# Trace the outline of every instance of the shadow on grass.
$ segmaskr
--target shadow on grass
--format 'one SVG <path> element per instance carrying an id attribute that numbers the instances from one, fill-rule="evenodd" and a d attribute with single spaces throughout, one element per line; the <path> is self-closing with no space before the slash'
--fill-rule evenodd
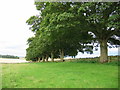
<path id="1" fill-rule="evenodd" d="M 75 60 L 77 61 L 72 61 L 72 63 L 91 63 L 102 64 L 99 62 L 97 61 L 99 60 L 88 60 L 90 61 L 84 60 Z M 111 65 L 116 66 L 120 66 L 120 61 L 113 61 L 111 62 L 103 63 L 105 65 Z"/>

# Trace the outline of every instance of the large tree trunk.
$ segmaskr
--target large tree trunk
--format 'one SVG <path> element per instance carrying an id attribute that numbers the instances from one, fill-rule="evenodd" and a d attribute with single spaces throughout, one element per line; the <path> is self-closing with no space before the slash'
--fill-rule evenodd
<path id="1" fill-rule="evenodd" d="M 40 62 L 40 57 L 38 57 L 38 62 Z"/>
<path id="2" fill-rule="evenodd" d="M 108 53 L 107 44 L 107 40 L 101 40 L 100 45 L 100 61 L 101 63 L 108 62 Z"/>
<path id="3" fill-rule="evenodd" d="M 54 55 L 52 51 L 51 54 L 51 61 L 54 62 Z"/>
<path id="4" fill-rule="evenodd" d="M 49 56 L 47 54 L 46 56 L 46 62 L 48 62 L 48 60 Z"/>
<path id="5" fill-rule="evenodd" d="M 62 62 L 64 59 L 64 53 L 63 49 L 58 51 L 60 51 L 60 58 Z"/>
<path id="6" fill-rule="evenodd" d="M 42 59 L 44 63 L 45 61 L 45 59 L 43 55 Z"/>

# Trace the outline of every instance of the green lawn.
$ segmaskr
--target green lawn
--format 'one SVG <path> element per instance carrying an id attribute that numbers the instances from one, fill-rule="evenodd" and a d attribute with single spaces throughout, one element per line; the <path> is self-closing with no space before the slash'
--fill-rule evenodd
<path id="1" fill-rule="evenodd" d="M 2 87 L 5 88 L 117 88 L 118 86 L 118 67 L 116 66 L 100 64 L 84 63 L 83 63 L 63 62 L 58 62 L 60 63 L 35 63 L 17 64 L 2 64 L 2 70 L 3 74 L 2 79 Z"/>

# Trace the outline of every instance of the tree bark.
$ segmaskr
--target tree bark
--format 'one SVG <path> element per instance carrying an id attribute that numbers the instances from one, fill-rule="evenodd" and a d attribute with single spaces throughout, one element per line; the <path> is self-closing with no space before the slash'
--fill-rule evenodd
<path id="1" fill-rule="evenodd" d="M 48 62 L 48 60 L 49 56 L 47 54 L 46 56 L 46 62 Z"/>
<path id="2" fill-rule="evenodd" d="M 62 62 L 64 59 L 64 53 L 63 49 L 58 51 L 60 51 L 60 58 Z"/>
<path id="3" fill-rule="evenodd" d="M 40 58 L 38 56 L 38 62 L 40 62 Z"/>
<path id="4" fill-rule="evenodd" d="M 51 54 L 51 61 L 54 62 L 54 55 L 52 51 Z"/>
<path id="5" fill-rule="evenodd" d="M 100 62 L 103 63 L 108 62 L 108 53 L 107 44 L 107 40 L 101 40 L 100 45 Z"/>
<path id="6" fill-rule="evenodd" d="M 45 59 L 43 55 L 42 59 L 44 63 L 45 61 Z"/>

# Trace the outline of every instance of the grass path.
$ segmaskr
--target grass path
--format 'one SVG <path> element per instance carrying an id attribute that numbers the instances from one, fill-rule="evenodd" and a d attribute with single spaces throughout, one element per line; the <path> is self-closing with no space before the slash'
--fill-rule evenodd
<path id="1" fill-rule="evenodd" d="M 2 67 L 3 76 L 2 81 L 3 84 L 2 85 L 3 88 L 117 88 L 118 86 L 118 68 L 117 66 L 107 65 L 98 64 L 82 63 L 63 62 L 65 63 L 60 62 L 62 63 L 34 63 L 16 64 L 3 64 Z"/>

